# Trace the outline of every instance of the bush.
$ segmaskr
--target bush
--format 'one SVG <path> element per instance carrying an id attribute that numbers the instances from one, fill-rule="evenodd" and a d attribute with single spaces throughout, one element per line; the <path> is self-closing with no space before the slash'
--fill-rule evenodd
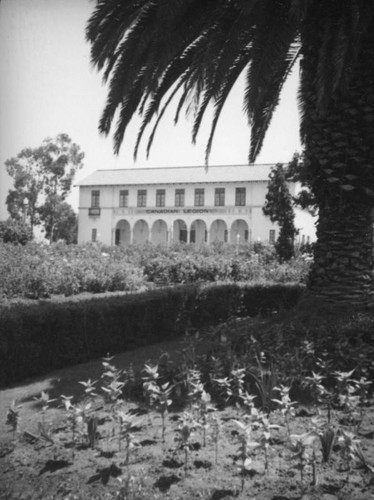
<path id="1" fill-rule="evenodd" d="M 99 293 L 109 291 L 136 291 L 144 289 L 148 283 L 167 285 L 184 284 L 200 282 L 255 282 L 259 283 L 274 282 L 305 282 L 310 263 L 301 257 L 296 258 L 284 264 L 279 264 L 273 246 L 260 243 L 239 246 L 220 244 L 204 246 L 197 250 L 194 246 L 178 244 L 168 248 L 159 248 L 149 245 L 124 248 L 103 246 L 98 244 L 72 245 L 61 243 L 46 245 L 30 242 L 22 248 L 0 243 L 0 295 L 10 299 L 15 297 L 42 298 L 60 294 L 68 296 L 84 292 Z"/>
<path id="2" fill-rule="evenodd" d="M 292 307 L 304 288 L 300 286 L 247 286 L 235 284 L 216 284 L 200 288 L 196 286 L 182 286 L 133 294 L 118 294 L 47 300 L 9 302 L 0 306 L 0 359 L 0 381 L 8 383 L 55 369 L 101 357 L 109 352 L 114 353 L 182 336 L 188 329 L 213 325 L 235 316 L 267 314 L 284 307 Z"/>
<path id="3" fill-rule="evenodd" d="M 25 245 L 27 242 L 32 240 L 33 238 L 32 228 L 27 224 L 20 220 L 9 218 L 9 219 L 0 223 L 0 241 L 3 241 L 5 243 L 9 243 Z"/>
<path id="4" fill-rule="evenodd" d="M 141 290 L 146 285 L 142 269 L 131 264 L 123 259 L 119 259 L 116 252 L 106 254 L 99 246 L 89 245 L 78 247 L 60 243 L 50 246 L 32 242 L 23 247 L 14 248 L 10 245 L 0 244 L 0 294 L 9 299 L 17 297 L 22 297 L 38 299 L 62 294 L 67 296 L 85 292 L 98 293 L 108 291 L 134 291 Z"/>

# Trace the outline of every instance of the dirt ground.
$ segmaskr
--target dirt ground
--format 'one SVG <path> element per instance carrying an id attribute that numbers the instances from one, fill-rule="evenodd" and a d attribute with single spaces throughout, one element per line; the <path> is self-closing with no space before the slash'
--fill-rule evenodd
<path id="1" fill-rule="evenodd" d="M 120 498 L 125 499 L 220 500 L 233 498 L 259 500 L 374 500 L 374 401 L 367 407 L 358 435 L 367 465 L 354 456 L 348 469 L 342 444 L 336 440 L 330 463 L 323 463 L 318 440 L 315 443 L 315 479 L 310 461 L 306 464 L 301 481 L 300 461 L 293 457 L 282 414 L 275 412 L 269 416 L 270 423 L 280 427 L 271 431 L 268 466 L 265 471 L 264 447 L 253 444 L 262 442 L 261 428 L 253 428 L 248 461 L 243 473 L 242 461 L 237 456 L 240 445 L 241 430 L 235 420 L 244 421 L 243 410 L 233 407 L 210 413 L 204 446 L 203 428 L 196 428 L 183 448 L 180 441 L 183 411 L 170 411 L 166 417 L 166 429 L 163 443 L 160 413 L 147 411 L 134 402 L 124 402 L 122 410 L 134 420 L 130 440 L 133 445 L 127 458 L 126 440 L 119 440 L 108 406 L 98 397 L 93 405 L 97 419 L 95 442 L 90 446 L 85 435 L 73 437 L 63 408 L 54 405 L 45 412 L 45 427 L 50 431 L 43 437 L 40 406 L 34 398 L 39 397 L 42 391 L 48 392 L 51 399 L 64 395 L 72 395 L 77 399 L 82 396 L 82 386 L 78 381 L 97 380 L 102 373 L 101 360 L 63 370 L 0 391 L 0 498 L 16 500 L 53 499 L 91 499 Z M 178 352 L 184 347 L 179 340 L 118 355 L 112 361 L 119 368 L 128 367 L 131 362 L 136 370 L 145 362 L 156 363 L 161 353 L 167 351 L 178 362 Z M 296 416 L 291 419 L 291 434 L 301 435 L 311 429 L 317 410 L 310 408 L 296 407 Z M 16 437 L 6 423 L 8 409 L 15 399 L 21 404 L 19 430 Z M 333 415 L 333 423 L 341 429 L 346 429 L 342 414 L 336 411 Z M 213 416 L 217 416 L 220 423 L 218 439 L 214 439 Z M 320 418 L 325 420 L 326 414 L 322 411 Z M 310 458 L 313 447 L 307 449 Z"/>

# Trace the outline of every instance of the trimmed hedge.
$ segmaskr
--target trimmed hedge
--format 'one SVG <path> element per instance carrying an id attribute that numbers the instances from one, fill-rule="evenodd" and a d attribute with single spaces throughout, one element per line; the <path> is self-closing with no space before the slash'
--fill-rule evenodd
<path id="1" fill-rule="evenodd" d="M 0 385 L 6 384 L 53 370 L 104 356 L 108 353 L 115 353 L 181 336 L 189 327 L 196 328 L 219 323 L 233 316 L 254 316 L 258 314 L 268 314 L 278 309 L 294 307 L 305 287 L 298 284 L 272 285 L 216 284 L 203 287 L 195 285 L 174 287 L 135 294 L 115 294 L 102 296 L 98 295 L 71 299 L 9 302 L 0 306 Z"/>

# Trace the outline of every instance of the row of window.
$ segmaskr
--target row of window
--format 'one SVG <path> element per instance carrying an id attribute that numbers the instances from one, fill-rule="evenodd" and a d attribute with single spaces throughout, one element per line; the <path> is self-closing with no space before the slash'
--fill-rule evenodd
<path id="1" fill-rule="evenodd" d="M 187 230 L 179 230 L 179 241 L 183 242 L 187 242 Z M 92 228 L 91 233 L 91 242 L 97 242 L 97 238 L 98 234 L 96 228 Z M 275 243 L 275 230 L 271 229 L 269 232 L 269 242 L 273 244 Z M 120 230 L 116 228 L 115 237 L 115 243 L 117 246 L 120 242 Z M 195 230 L 190 230 L 190 242 L 193 243 L 195 242 L 196 234 Z M 244 241 L 248 243 L 249 231 L 245 230 L 244 235 Z M 228 242 L 228 230 L 224 230 L 224 242 Z M 207 230 L 205 230 L 204 241 L 207 242 Z M 305 236 L 302 237 L 305 238 Z M 309 241 L 309 235 L 308 237 Z"/>
<path id="2" fill-rule="evenodd" d="M 205 188 L 196 188 L 194 192 L 194 207 L 203 207 L 205 204 Z M 246 206 L 246 187 L 238 187 L 235 192 L 235 206 Z M 214 196 L 214 206 L 225 206 L 225 188 L 216 188 Z M 175 207 L 185 207 L 185 189 L 175 189 Z M 137 192 L 137 207 L 142 208 L 147 206 L 147 189 L 139 189 Z M 166 191 L 165 189 L 157 189 L 156 192 L 155 207 L 165 207 Z M 93 190 L 91 193 L 91 208 L 100 208 L 100 190 Z M 119 197 L 119 207 L 128 207 L 129 190 L 120 190 Z"/>

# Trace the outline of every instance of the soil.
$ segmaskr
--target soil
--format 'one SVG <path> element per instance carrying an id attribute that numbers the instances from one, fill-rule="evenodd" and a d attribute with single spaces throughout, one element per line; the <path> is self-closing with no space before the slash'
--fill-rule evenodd
<path id="1" fill-rule="evenodd" d="M 374 400 L 366 407 L 358 435 L 366 461 L 366 465 L 355 455 L 348 470 L 341 442 L 336 440 L 330 463 L 323 463 L 318 441 L 315 440 L 317 480 L 313 485 L 312 467 L 308 462 L 301 481 L 300 461 L 293 458 L 284 419 L 279 412 L 271 412 L 269 420 L 280 427 L 271 431 L 268 470 L 265 470 L 264 447 L 250 446 L 250 461 L 243 473 L 242 460 L 237 457 L 240 446 L 240 429 L 235 420 L 244 421 L 242 408 L 228 407 L 210 414 L 218 416 L 221 423 L 217 454 L 211 426 L 206 429 L 206 442 L 204 447 L 203 430 L 197 428 L 190 437 L 187 446 L 183 447 L 178 439 L 184 409 L 174 409 L 167 414 L 165 438 L 163 443 L 160 413 L 149 411 L 139 403 L 123 400 L 122 409 L 134 419 L 131 439 L 133 443 L 127 462 L 126 439 L 118 440 L 118 427 L 111 418 L 110 405 L 97 396 L 89 411 L 96 416 L 97 429 L 90 447 L 86 433 L 73 436 L 67 421 L 65 410 L 55 403 L 45 413 L 44 426 L 40 405 L 35 399 L 43 391 L 47 391 L 51 400 L 62 395 L 74 395 L 75 401 L 82 397 L 83 387 L 78 381 L 98 379 L 102 372 L 101 360 L 55 372 L 45 377 L 32 380 L 0 391 L 0 498 L 17 500 L 52 499 L 173 499 L 227 500 L 233 498 L 259 500 L 374 500 Z M 131 361 L 136 369 L 146 362 L 156 363 L 161 353 L 167 351 L 177 360 L 182 343 L 175 341 L 118 355 L 111 361 L 119 368 L 128 367 Z M 291 434 L 303 434 L 311 429 L 317 408 L 297 406 L 296 416 L 291 419 Z M 22 405 L 18 432 L 14 436 L 11 427 L 6 424 L 8 410 L 14 398 Z M 349 422 L 344 420 L 344 414 L 336 410 L 333 414 L 333 422 L 341 429 L 349 430 Z M 262 434 L 261 429 L 255 429 L 250 439 L 260 443 Z M 325 411 L 320 409 L 320 420 L 326 419 Z"/>

